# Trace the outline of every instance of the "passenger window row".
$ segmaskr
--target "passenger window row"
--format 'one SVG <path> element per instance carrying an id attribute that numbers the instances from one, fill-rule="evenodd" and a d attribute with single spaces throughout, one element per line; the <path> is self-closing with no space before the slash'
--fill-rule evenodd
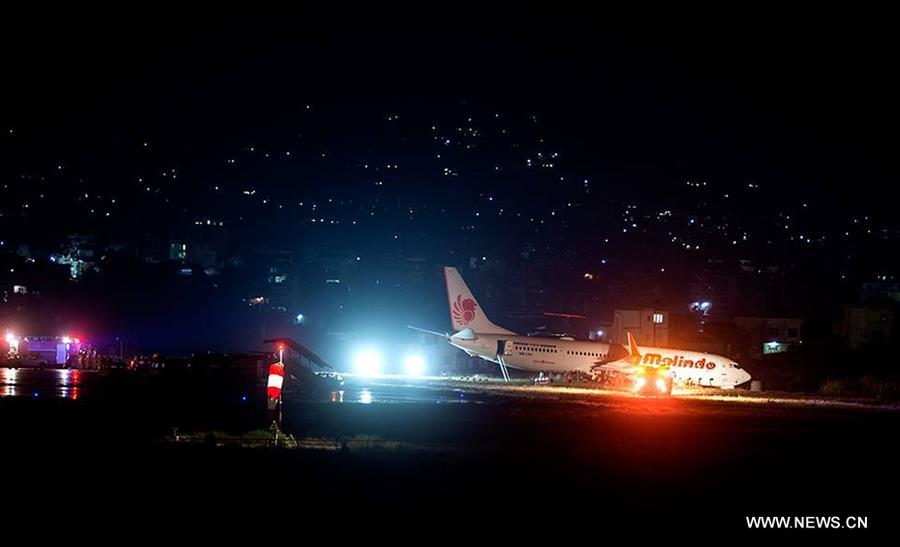
<path id="1" fill-rule="evenodd" d="M 596 352 L 571 351 L 567 351 L 567 354 L 572 355 L 582 356 L 601 357 L 605 357 L 605 354 Z"/>
<path id="2" fill-rule="evenodd" d="M 518 348 L 522 351 L 540 352 L 549 353 L 559 353 L 555 348 L 537 347 L 530 347 L 526 346 Z"/>

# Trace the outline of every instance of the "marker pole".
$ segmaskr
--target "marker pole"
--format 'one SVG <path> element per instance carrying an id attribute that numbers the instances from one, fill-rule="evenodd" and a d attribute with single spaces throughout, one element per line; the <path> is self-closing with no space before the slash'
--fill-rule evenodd
<path id="1" fill-rule="evenodd" d="M 277 405 L 278 403 L 278 427 L 281 428 L 282 426 L 283 410 L 283 390 L 279 395 Z M 279 344 L 279 363 L 284 367 L 283 357 L 284 355 L 284 346 Z"/>

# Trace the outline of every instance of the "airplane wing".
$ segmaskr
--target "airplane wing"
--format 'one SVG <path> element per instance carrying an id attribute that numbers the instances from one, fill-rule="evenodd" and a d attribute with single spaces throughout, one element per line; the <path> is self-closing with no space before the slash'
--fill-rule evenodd
<path id="1" fill-rule="evenodd" d="M 592 370 L 596 371 L 600 370 L 620 372 L 626 374 L 632 374 L 637 370 L 642 358 L 640 351 L 632 334 L 628 331 L 627 335 L 628 341 L 628 356 L 617 360 L 606 363 L 601 363 L 594 366 Z"/>
<path id="2" fill-rule="evenodd" d="M 626 359 L 621 359 L 619 360 L 596 365 L 591 368 L 591 370 L 596 371 L 602 370 L 607 371 L 613 371 L 626 374 L 630 374 L 634 372 L 635 366 Z"/>

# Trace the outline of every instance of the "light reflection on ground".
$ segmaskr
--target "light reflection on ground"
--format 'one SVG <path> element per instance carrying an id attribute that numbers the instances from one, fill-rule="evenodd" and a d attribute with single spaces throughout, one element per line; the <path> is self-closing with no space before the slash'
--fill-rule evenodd
<path id="1" fill-rule="evenodd" d="M 507 383 L 495 378 L 470 378 L 420 377 L 397 375 L 384 375 L 373 377 L 354 376 L 348 373 L 345 377 L 345 393 L 340 402 L 375 403 L 429 402 L 445 403 L 494 402 L 502 398 L 534 399 L 571 398 L 584 403 L 608 404 L 617 401 L 647 399 L 626 391 L 605 389 L 587 384 L 553 384 L 533 385 L 529 380 L 520 380 Z M 683 399 L 752 405 L 788 405 L 845 408 L 875 408 L 900 412 L 900 405 L 866 400 L 845 400 L 831 399 L 817 395 L 765 392 L 752 392 L 746 389 L 712 389 L 696 388 L 676 388 L 671 399 L 678 400 Z"/>
<path id="2" fill-rule="evenodd" d="M 0 397 L 20 397 L 24 396 L 62 398 L 76 400 L 80 397 L 86 372 L 78 370 L 64 369 L 0 368 Z"/>

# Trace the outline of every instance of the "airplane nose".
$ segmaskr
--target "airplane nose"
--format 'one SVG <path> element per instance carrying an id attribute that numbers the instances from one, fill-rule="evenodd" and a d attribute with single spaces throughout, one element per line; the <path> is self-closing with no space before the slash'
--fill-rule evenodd
<path id="1" fill-rule="evenodd" d="M 747 372 L 742 370 L 739 379 L 738 385 L 743 384 L 751 380 L 751 375 Z"/>

